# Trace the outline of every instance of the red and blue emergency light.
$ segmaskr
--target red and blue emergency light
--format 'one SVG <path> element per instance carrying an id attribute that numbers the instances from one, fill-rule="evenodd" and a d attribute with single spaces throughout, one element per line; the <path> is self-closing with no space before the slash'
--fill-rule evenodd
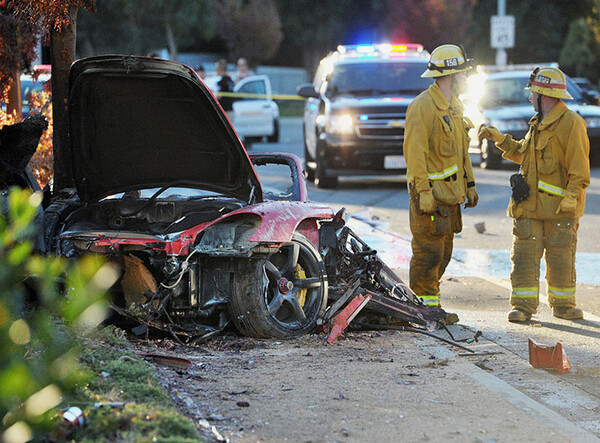
<path id="1" fill-rule="evenodd" d="M 337 49 L 340 54 L 350 55 L 353 53 L 357 55 L 403 55 L 416 54 L 421 55 L 426 53 L 422 44 L 410 43 L 395 43 L 393 44 L 385 43 L 383 44 L 371 44 L 349 45 L 339 45 Z"/>

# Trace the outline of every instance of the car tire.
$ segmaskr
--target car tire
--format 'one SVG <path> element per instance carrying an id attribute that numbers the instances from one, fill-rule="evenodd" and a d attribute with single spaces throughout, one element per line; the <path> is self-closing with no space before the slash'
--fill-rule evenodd
<path id="1" fill-rule="evenodd" d="M 494 141 L 488 139 L 484 139 L 480 141 L 480 152 L 481 158 L 480 167 L 486 169 L 499 169 L 501 165 L 502 159 L 500 151 L 495 145 Z"/>
<path id="2" fill-rule="evenodd" d="M 310 169 L 308 165 L 309 162 L 314 162 L 314 160 L 310 154 L 308 150 L 306 139 L 304 131 L 303 132 L 303 136 L 304 158 L 304 172 L 305 176 L 308 181 L 314 181 L 315 177 L 315 173 L 314 169 Z"/>
<path id="3" fill-rule="evenodd" d="M 274 128 L 273 133 L 272 135 L 267 137 L 267 142 L 270 143 L 277 143 L 279 142 L 280 134 L 280 126 L 279 119 L 275 119 L 274 122 Z"/>
<path id="4" fill-rule="evenodd" d="M 332 189 L 337 187 L 338 181 L 338 176 L 327 176 L 327 166 L 325 156 L 325 151 L 324 142 L 318 139 L 317 144 L 317 153 L 315 176 L 314 182 L 317 187 L 324 189 Z"/>
<path id="5" fill-rule="evenodd" d="M 228 306 L 230 316 L 234 324 L 242 335 L 263 338 L 293 338 L 309 333 L 316 328 L 318 319 L 322 317 L 327 303 L 328 287 L 327 275 L 323 261 L 319 253 L 309 240 L 299 234 L 294 234 L 291 243 L 283 246 L 275 253 L 263 260 L 240 260 L 236 266 L 235 278 L 230 302 Z"/>

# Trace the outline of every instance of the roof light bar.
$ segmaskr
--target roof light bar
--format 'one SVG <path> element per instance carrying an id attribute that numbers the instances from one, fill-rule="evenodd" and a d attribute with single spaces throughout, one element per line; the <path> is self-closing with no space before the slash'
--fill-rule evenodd
<path id="1" fill-rule="evenodd" d="M 425 50 L 422 44 L 410 43 L 392 43 L 394 44 L 385 43 L 383 44 L 359 45 L 338 45 L 337 51 L 341 54 L 349 53 L 368 54 L 383 53 L 387 54 L 394 53 L 401 53 L 414 52 L 421 53 Z"/>

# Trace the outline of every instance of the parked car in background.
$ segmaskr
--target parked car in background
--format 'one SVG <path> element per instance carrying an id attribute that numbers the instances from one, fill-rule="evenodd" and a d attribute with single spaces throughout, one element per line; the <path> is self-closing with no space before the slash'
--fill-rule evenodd
<path id="1" fill-rule="evenodd" d="M 469 135 L 471 139 L 470 153 L 480 154 L 482 168 L 495 169 L 500 168 L 502 161 L 501 152 L 495 145 L 493 141 L 486 139 L 479 141 L 477 135 L 479 128 L 483 125 L 491 125 L 497 127 L 499 131 L 510 134 L 516 139 L 522 139 L 528 130 L 528 123 L 535 112 L 528 100 L 530 94 L 528 89 L 525 89 L 531 73 L 536 66 L 509 65 L 500 69 L 493 70 L 485 67 L 478 67 L 478 72 L 469 78 L 469 90 L 461 98 L 465 106 L 465 116 L 469 117 L 474 125 Z M 593 165 L 600 165 L 600 106 L 593 104 L 591 99 L 585 97 L 581 90 L 573 80 L 567 76 L 567 90 L 572 96 L 574 100 L 564 100 L 568 107 L 582 116 L 585 120 L 590 141 L 590 160 Z"/>
<path id="2" fill-rule="evenodd" d="M 231 122 L 239 137 L 243 139 L 246 146 L 256 141 L 261 141 L 264 137 L 269 142 L 278 142 L 280 134 L 279 109 L 277 104 L 272 98 L 272 92 L 270 80 L 267 75 L 254 75 L 242 79 L 235 85 L 234 92 L 239 95 L 233 103 L 233 111 L 230 115 Z M 216 76 L 210 76 L 203 81 L 214 93 L 218 92 L 216 84 L 220 78 Z"/>
<path id="3" fill-rule="evenodd" d="M 404 127 L 407 108 L 416 96 L 432 84 L 432 80 L 420 76 L 427 68 L 429 55 L 420 44 L 378 44 L 374 45 L 342 45 L 322 60 L 317 70 L 312 84 L 305 84 L 298 87 L 297 94 L 306 98 L 303 122 L 305 168 L 308 179 L 313 179 L 318 187 L 332 188 L 337 185 L 338 177 L 344 175 L 406 175 L 406 164 L 403 153 Z"/>
<path id="4" fill-rule="evenodd" d="M 585 97 L 593 104 L 600 105 L 600 92 L 597 86 L 592 83 L 588 78 L 580 77 L 574 77 L 573 80 L 581 89 Z"/>

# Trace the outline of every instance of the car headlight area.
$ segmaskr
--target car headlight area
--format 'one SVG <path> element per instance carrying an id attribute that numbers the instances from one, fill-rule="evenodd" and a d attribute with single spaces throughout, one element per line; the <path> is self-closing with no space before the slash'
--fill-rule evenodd
<path id="1" fill-rule="evenodd" d="M 330 133 L 341 134 L 351 134 L 354 130 L 354 126 L 352 116 L 348 114 L 332 114 L 329 119 L 326 126 L 326 132 Z"/>

